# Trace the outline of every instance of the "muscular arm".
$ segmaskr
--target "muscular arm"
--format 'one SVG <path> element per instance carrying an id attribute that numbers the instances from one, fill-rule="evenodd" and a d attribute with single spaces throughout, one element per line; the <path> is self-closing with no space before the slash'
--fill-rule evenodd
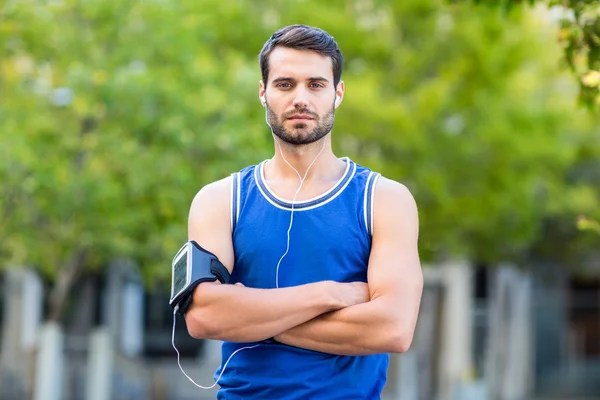
<path id="1" fill-rule="evenodd" d="M 192 304 L 185 316 L 188 332 L 192 337 L 241 342 L 248 342 L 264 340 L 327 312 L 358 303 L 352 299 L 357 291 L 351 284 L 341 284 L 334 282 L 322 282 L 281 289 L 257 289 L 232 285 L 206 282 L 199 285 L 194 291 Z M 232 272 L 234 261 L 230 224 L 230 179 L 225 179 L 204 187 L 193 200 L 189 214 L 188 231 L 189 238 L 217 256 L 224 265 Z"/>
<path id="2" fill-rule="evenodd" d="M 417 247 L 418 235 L 418 221 L 416 205 L 412 196 L 405 187 L 395 182 L 381 178 L 378 182 L 375 193 L 374 232 L 368 270 L 368 282 L 371 300 L 367 302 L 325 314 L 276 336 L 276 340 L 289 345 L 332 354 L 347 355 L 362 355 L 391 352 L 403 352 L 408 349 L 412 341 L 421 299 L 423 280 Z"/>

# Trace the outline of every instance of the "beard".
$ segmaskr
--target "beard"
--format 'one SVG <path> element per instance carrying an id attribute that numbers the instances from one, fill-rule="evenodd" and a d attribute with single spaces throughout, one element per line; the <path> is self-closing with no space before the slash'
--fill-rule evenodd
<path id="1" fill-rule="evenodd" d="M 267 105 L 267 114 L 268 122 L 274 135 L 286 143 L 297 146 L 308 145 L 313 143 L 323 138 L 333 129 L 335 109 L 334 107 L 322 118 L 318 115 L 305 109 L 298 109 L 292 112 L 284 113 L 279 120 L 275 113 Z M 297 114 L 306 114 L 311 116 L 315 120 L 304 122 L 298 121 L 289 129 L 283 126 L 283 122 L 289 118 Z M 311 131 L 308 127 L 308 123 L 316 122 L 316 126 Z"/>

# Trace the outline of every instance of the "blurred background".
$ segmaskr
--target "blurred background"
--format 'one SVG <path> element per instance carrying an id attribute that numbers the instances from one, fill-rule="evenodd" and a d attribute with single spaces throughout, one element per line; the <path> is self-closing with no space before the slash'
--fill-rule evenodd
<path id="1" fill-rule="evenodd" d="M 179 370 L 171 341 L 173 317 L 168 305 L 171 258 L 187 238 L 187 215 L 192 198 L 203 185 L 272 156 L 273 144 L 258 98 L 258 52 L 273 32 L 284 25 L 302 23 L 323 28 L 335 37 L 345 57 L 346 98 L 338 111 L 333 135 L 334 151 L 406 185 L 418 201 L 421 224 L 420 247 L 426 285 L 415 339 L 408 353 L 393 355 L 384 400 L 449 399 L 600 399 L 600 59 L 600 7 L 597 1 L 583 1 L 297 0 L 255 2 L 250 0 L 85 0 L 1 0 L 0 13 L 0 400 L 214 399 L 214 392 L 197 389 Z M 210 386 L 220 360 L 219 343 L 189 338 L 183 320 L 178 320 L 175 338 L 186 372 L 202 385 Z"/>

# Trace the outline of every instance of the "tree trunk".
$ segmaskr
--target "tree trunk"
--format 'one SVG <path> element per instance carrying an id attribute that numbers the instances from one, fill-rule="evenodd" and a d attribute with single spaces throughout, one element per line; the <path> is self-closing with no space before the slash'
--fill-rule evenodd
<path id="1" fill-rule="evenodd" d="M 65 267 L 60 269 L 56 280 L 51 290 L 49 300 L 48 320 L 60 323 L 63 316 L 65 304 L 72 285 L 76 279 L 84 264 L 87 254 L 87 250 L 79 248 L 74 251 L 71 258 Z M 93 131 L 97 124 L 95 119 L 91 117 L 86 117 L 81 120 L 80 133 L 81 138 Z M 83 167 L 86 152 L 82 150 L 77 153 L 74 160 L 74 166 L 77 171 L 81 171 Z M 80 201 L 84 200 L 85 194 L 82 190 L 78 190 L 75 195 Z"/>
<path id="2" fill-rule="evenodd" d="M 67 298 L 70 292 L 71 288 L 83 266 L 87 255 L 87 251 L 82 249 L 77 249 L 72 255 L 72 257 L 64 268 L 60 268 L 55 282 L 51 289 L 49 296 L 49 301 L 48 320 L 60 323 L 62 319 Z"/>

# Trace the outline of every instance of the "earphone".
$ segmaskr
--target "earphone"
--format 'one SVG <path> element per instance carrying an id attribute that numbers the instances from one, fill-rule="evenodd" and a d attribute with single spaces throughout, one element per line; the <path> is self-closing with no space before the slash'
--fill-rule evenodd
<path id="1" fill-rule="evenodd" d="M 281 156 L 283 160 L 297 175 L 300 181 L 300 184 L 291 203 L 292 205 L 289 225 L 287 231 L 287 243 L 286 250 L 277 263 L 276 269 L 275 286 L 279 289 L 279 270 L 281 262 L 289 252 L 290 244 L 290 235 L 293 224 L 294 208 L 297 196 L 301 189 L 309 171 L 324 150 L 326 142 L 323 139 L 323 146 L 306 170 L 303 178 L 300 174 L 286 159 L 280 141 L 276 136 L 268 119 L 268 105 L 264 95 L 259 98 L 265 108 L 265 116 L 266 122 L 270 129 L 274 139 L 279 147 Z M 180 369 L 187 379 L 192 382 L 195 386 L 206 390 L 214 388 L 218 383 L 232 357 L 237 353 L 245 349 L 251 349 L 261 346 L 261 343 L 251 346 L 242 347 L 234 351 L 229 357 L 225 363 L 218 377 L 212 386 L 206 387 L 198 384 L 190 377 L 186 374 L 181 365 L 180 360 L 180 354 L 175 345 L 174 341 L 175 337 L 176 318 L 177 306 L 173 313 L 172 345 L 177 354 L 177 362 Z M 339 101 L 339 96 L 336 97 L 336 106 Z"/>

